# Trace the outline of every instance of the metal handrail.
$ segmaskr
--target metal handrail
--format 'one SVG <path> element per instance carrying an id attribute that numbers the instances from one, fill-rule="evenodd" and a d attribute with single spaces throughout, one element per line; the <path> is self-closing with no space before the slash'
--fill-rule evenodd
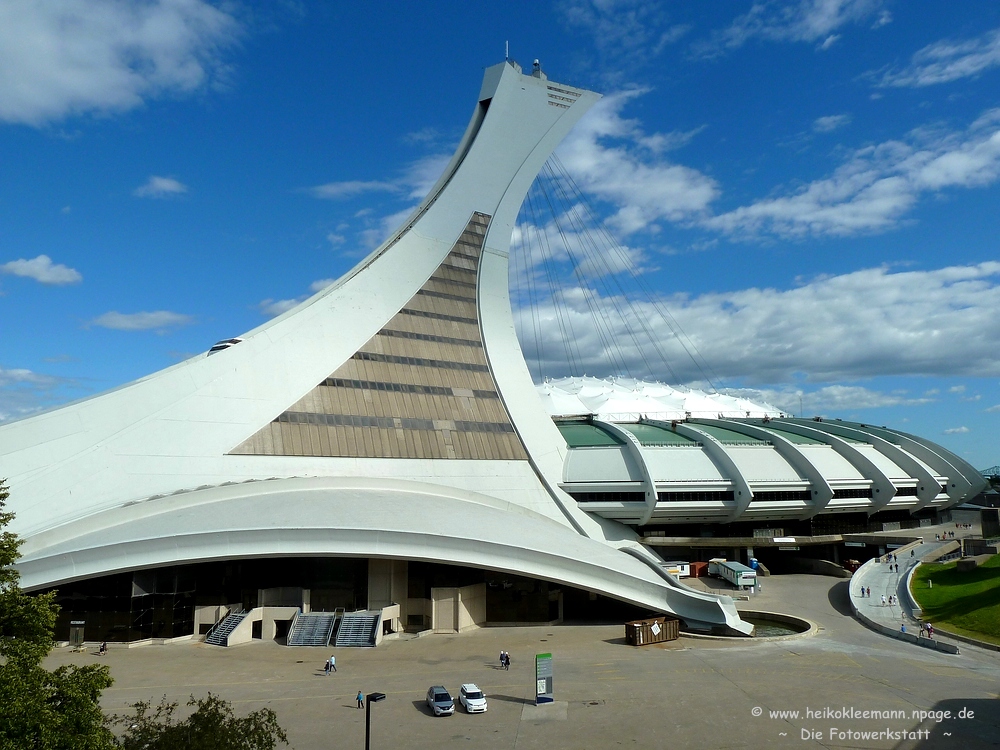
<path id="1" fill-rule="evenodd" d="M 205 635 L 206 641 L 230 615 L 241 614 L 245 611 L 242 603 L 231 607 L 227 608 L 225 612 L 213 625 Z"/>

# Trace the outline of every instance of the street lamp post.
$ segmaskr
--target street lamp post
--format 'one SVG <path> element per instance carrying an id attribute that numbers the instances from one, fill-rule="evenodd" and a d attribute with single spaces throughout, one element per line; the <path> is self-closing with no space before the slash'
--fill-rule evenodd
<path id="1" fill-rule="evenodd" d="M 366 707 L 366 720 L 365 743 L 365 750 L 370 750 L 370 713 L 372 704 L 384 700 L 387 696 L 383 693 L 377 692 L 373 692 L 368 695 Z"/>

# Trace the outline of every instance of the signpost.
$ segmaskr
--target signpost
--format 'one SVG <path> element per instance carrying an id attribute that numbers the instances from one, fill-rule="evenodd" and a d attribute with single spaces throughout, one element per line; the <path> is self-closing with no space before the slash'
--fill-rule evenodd
<path id="1" fill-rule="evenodd" d="M 553 674 L 552 653 L 537 654 L 535 658 L 536 676 L 536 705 L 540 705 L 553 702 Z"/>

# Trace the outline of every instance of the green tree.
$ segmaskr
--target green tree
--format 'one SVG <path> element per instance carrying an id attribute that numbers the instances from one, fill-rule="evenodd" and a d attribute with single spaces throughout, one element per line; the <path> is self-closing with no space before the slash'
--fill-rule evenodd
<path id="1" fill-rule="evenodd" d="M 177 702 L 168 702 L 165 696 L 155 708 L 149 702 L 140 702 L 133 705 L 134 713 L 123 716 L 116 716 L 113 721 L 126 728 L 118 740 L 118 746 L 123 750 L 273 750 L 278 741 L 287 744 L 286 734 L 278 724 L 276 714 L 271 709 L 265 708 L 254 711 L 244 717 L 236 717 L 230 704 L 210 692 L 207 697 L 200 699 L 190 698 L 187 705 L 197 707 L 186 720 L 175 722 L 173 715 L 178 706 Z"/>
<path id="2" fill-rule="evenodd" d="M 43 668 L 41 663 L 52 647 L 54 626 L 58 610 L 53 593 L 42 595 L 27 595 L 20 588 L 20 576 L 14 565 L 19 557 L 20 538 L 6 529 L 15 515 L 5 510 L 9 494 L 5 480 L 0 480 L 0 750 L 102 750 L 114 748 L 114 739 L 99 705 L 100 693 L 113 683 L 106 666 L 63 666 L 51 672 Z"/>

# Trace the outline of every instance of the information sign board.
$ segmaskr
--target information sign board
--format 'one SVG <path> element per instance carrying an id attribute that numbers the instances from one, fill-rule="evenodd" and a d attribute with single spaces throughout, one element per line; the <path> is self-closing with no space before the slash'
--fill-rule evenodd
<path id="1" fill-rule="evenodd" d="M 553 674 L 552 653 L 537 654 L 535 658 L 536 674 L 536 705 L 553 702 Z"/>

